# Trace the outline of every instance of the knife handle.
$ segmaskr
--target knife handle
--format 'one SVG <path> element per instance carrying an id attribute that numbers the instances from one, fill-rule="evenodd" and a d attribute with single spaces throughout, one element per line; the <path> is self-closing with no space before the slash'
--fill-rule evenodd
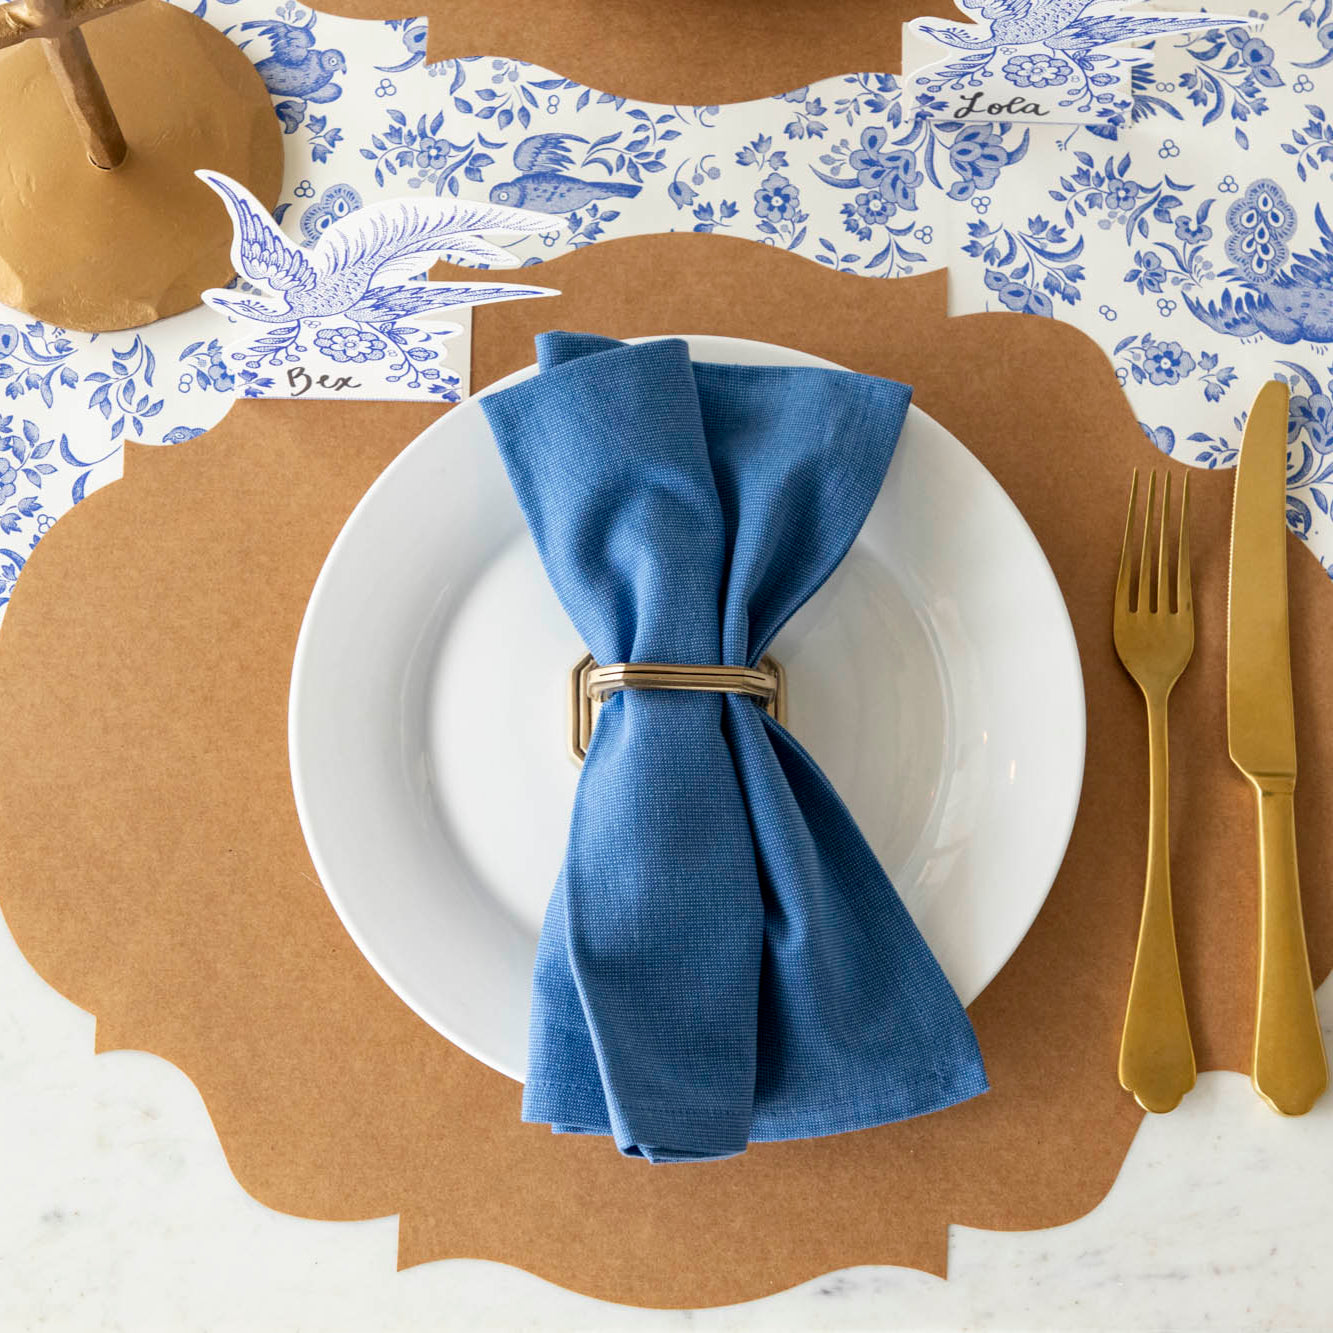
<path id="1" fill-rule="evenodd" d="M 1315 1002 L 1304 929 L 1298 875 L 1292 782 L 1276 789 L 1257 787 L 1260 851 L 1260 911 L 1258 989 L 1252 1071 L 1252 1086 L 1273 1109 L 1287 1116 L 1308 1112 L 1327 1087 L 1328 1073 L 1321 1025 Z"/>
<path id="2" fill-rule="evenodd" d="M 1150 813 L 1146 880 L 1139 935 L 1123 1029 L 1118 1072 L 1119 1082 L 1146 1111 L 1164 1113 L 1174 1109 L 1195 1084 L 1196 1072 L 1178 960 L 1172 911 L 1169 861 L 1167 712 L 1166 699 L 1144 695 L 1148 702 L 1150 778 Z"/>

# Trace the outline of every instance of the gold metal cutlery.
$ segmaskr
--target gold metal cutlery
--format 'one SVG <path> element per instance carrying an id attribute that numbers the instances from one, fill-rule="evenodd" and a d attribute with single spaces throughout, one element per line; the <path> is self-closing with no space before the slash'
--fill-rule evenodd
<path id="1" fill-rule="evenodd" d="M 1327 1064 L 1307 953 L 1298 878 L 1293 799 L 1296 777 L 1296 749 L 1288 622 L 1286 490 L 1288 425 L 1288 387 L 1274 380 L 1263 387 L 1248 417 L 1237 470 L 1231 539 L 1227 669 L 1228 744 L 1232 760 L 1251 783 L 1257 798 L 1260 858 L 1258 983 L 1252 1070 L 1253 1087 L 1276 1111 L 1294 1116 L 1308 1111 L 1327 1087 Z"/>
<path id="2" fill-rule="evenodd" d="M 1194 1085 L 1196 1070 L 1180 976 L 1171 903 L 1168 819 L 1168 696 L 1194 653 L 1194 625 L 1188 535 L 1188 477 L 1183 484 L 1173 599 L 1169 571 L 1170 473 L 1165 476 L 1158 529 L 1155 583 L 1152 542 L 1156 471 L 1149 475 L 1136 587 L 1132 569 L 1139 474 L 1134 472 L 1116 587 L 1113 623 L 1116 652 L 1145 697 L 1148 719 L 1150 800 L 1147 869 L 1142 914 L 1119 1057 L 1119 1081 L 1147 1111 L 1170 1112 Z"/>
<path id="3" fill-rule="evenodd" d="M 1247 420 L 1236 473 L 1231 536 L 1227 639 L 1227 719 L 1230 757 L 1256 792 L 1259 842 L 1259 947 L 1252 1080 L 1258 1094 L 1276 1111 L 1293 1116 L 1308 1112 L 1328 1086 L 1327 1062 L 1307 951 L 1298 876 L 1294 811 L 1296 748 L 1288 614 L 1286 493 L 1289 396 L 1287 384 L 1274 380 L 1261 389 Z M 1115 593 L 1113 623 L 1116 652 L 1144 695 L 1148 717 L 1150 814 L 1144 899 L 1119 1058 L 1119 1081 L 1147 1111 L 1170 1112 L 1195 1083 L 1196 1072 L 1175 941 L 1169 863 L 1167 702 L 1192 655 L 1195 641 L 1188 525 L 1188 477 L 1183 483 L 1174 581 L 1170 574 L 1171 476 L 1166 473 L 1153 543 L 1157 473 L 1150 474 L 1134 577 L 1139 473 L 1134 471 Z"/>

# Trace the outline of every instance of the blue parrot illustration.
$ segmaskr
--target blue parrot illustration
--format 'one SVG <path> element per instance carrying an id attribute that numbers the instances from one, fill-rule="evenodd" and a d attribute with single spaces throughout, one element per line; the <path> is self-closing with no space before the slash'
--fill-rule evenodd
<path id="1" fill-rule="evenodd" d="M 335 75 L 346 71 L 347 67 L 343 52 L 332 49 L 319 50 L 314 47 L 315 38 L 313 31 L 314 11 L 303 26 L 275 20 L 251 20 L 240 24 L 241 30 L 255 29 L 270 42 L 271 54 L 256 62 L 256 67 L 271 95 L 301 99 L 306 102 L 325 103 L 336 100 L 341 94 L 342 88 L 332 81 Z"/>
<path id="2" fill-rule="evenodd" d="M 361 195 L 349 184 L 335 184 L 324 190 L 319 199 L 306 208 L 300 219 L 301 232 L 307 243 L 313 245 L 332 223 L 354 212 L 362 206 Z"/>
<path id="3" fill-rule="evenodd" d="M 426 19 L 415 18 L 404 20 L 400 35 L 403 44 L 408 53 L 408 57 L 399 63 L 386 66 L 375 66 L 378 71 L 389 73 L 402 72 L 418 64 L 425 58 L 428 35 L 428 24 Z"/>
<path id="4" fill-rule="evenodd" d="M 1318 250 L 1296 255 L 1290 266 L 1284 268 L 1291 254 L 1287 243 L 1296 229 L 1296 213 L 1280 186 L 1268 179 L 1255 181 L 1228 209 L 1226 252 L 1233 265 L 1220 276 L 1237 278 L 1244 287 L 1238 296 L 1226 288 L 1219 301 L 1205 303 L 1185 292 L 1183 297 L 1192 314 L 1217 332 L 1243 338 L 1263 335 L 1287 345 L 1304 340 L 1320 343 L 1333 342 L 1333 233 L 1319 204 L 1314 217 L 1320 234 Z"/>
<path id="5" fill-rule="evenodd" d="M 495 185 L 488 194 L 492 203 L 524 208 L 547 214 L 562 214 L 575 211 L 593 201 L 612 197 L 632 198 L 640 194 L 640 185 L 612 181 L 592 182 L 560 173 L 574 163 L 565 146 L 568 142 L 588 143 L 583 137 L 566 133 L 545 133 L 531 136 L 521 141 L 514 150 L 514 166 L 521 174 L 512 180 Z"/>
<path id="6" fill-rule="evenodd" d="M 308 251 L 285 235 L 251 193 L 230 178 L 203 169 L 196 174 L 220 195 L 233 220 L 232 260 L 240 277 L 261 291 L 261 297 L 219 288 L 204 292 L 205 303 L 224 312 L 271 324 L 339 317 L 380 327 L 453 306 L 555 294 L 549 289 L 506 284 L 400 281 L 420 277 L 438 259 L 487 267 L 511 267 L 519 262 L 513 255 L 480 238 L 483 232 L 535 233 L 550 226 L 544 218 L 487 204 L 425 198 L 390 201 L 360 210 L 329 224 Z"/>
<path id="7" fill-rule="evenodd" d="M 1147 39 L 1166 34 L 1213 29 L 1234 25 L 1237 21 L 1200 13 L 1192 14 L 1135 15 L 1118 12 L 1123 0 L 1109 0 L 1113 13 L 1088 14 L 1089 10 L 1107 6 L 1108 0 L 957 0 L 960 9 L 990 22 L 989 33 L 981 33 L 970 23 L 919 24 L 920 31 L 940 41 L 964 50 L 989 51 L 1041 42 L 1053 50 L 1070 51 Z"/>

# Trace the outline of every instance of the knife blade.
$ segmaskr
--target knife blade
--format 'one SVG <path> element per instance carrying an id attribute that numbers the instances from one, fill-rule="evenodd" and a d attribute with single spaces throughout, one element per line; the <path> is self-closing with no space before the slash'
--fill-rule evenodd
<path id="1" fill-rule="evenodd" d="M 1288 386 L 1271 380 L 1260 392 L 1249 414 L 1236 473 L 1232 529 L 1227 670 L 1229 747 L 1232 760 L 1252 782 L 1262 777 L 1296 781 L 1294 708 L 1290 668 L 1287 584 L 1286 512 L 1286 475 L 1288 420 Z"/>
<path id="2" fill-rule="evenodd" d="M 1296 779 L 1296 746 L 1288 619 L 1286 485 L 1289 392 L 1286 383 L 1271 381 L 1259 392 L 1248 419 L 1236 471 L 1230 561 L 1227 663 L 1227 713 L 1230 756 L 1256 792 L 1260 844 L 1259 963 L 1252 1073 L 1254 1089 L 1278 1112 L 1295 1115 L 1308 1111 L 1327 1086 L 1327 1065 L 1308 961 L 1298 879 L 1293 799 Z"/>

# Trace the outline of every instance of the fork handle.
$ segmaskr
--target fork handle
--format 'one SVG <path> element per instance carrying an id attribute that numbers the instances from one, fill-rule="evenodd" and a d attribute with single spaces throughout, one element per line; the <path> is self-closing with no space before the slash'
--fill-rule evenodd
<path id="1" fill-rule="evenodd" d="M 1314 996 L 1303 923 L 1297 865 L 1293 794 L 1294 783 L 1256 786 L 1260 837 L 1260 918 L 1258 990 L 1252 1072 L 1252 1085 L 1268 1104 L 1284 1115 L 1307 1113 L 1326 1088 L 1328 1077 L 1323 1038 Z"/>
<path id="2" fill-rule="evenodd" d="M 1169 861 L 1167 711 L 1166 699 L 1146 697 L 1148 716 L 1150 787 L 1150 815 L 1146 879 L 1142 914 L 1119 1057 L 1119 1082 L 1145 1110 L 1161 1113 L 1173 1110 L 1195 1083 L 1196 1069 L 1182 987 L 1172 914 Z"/>

